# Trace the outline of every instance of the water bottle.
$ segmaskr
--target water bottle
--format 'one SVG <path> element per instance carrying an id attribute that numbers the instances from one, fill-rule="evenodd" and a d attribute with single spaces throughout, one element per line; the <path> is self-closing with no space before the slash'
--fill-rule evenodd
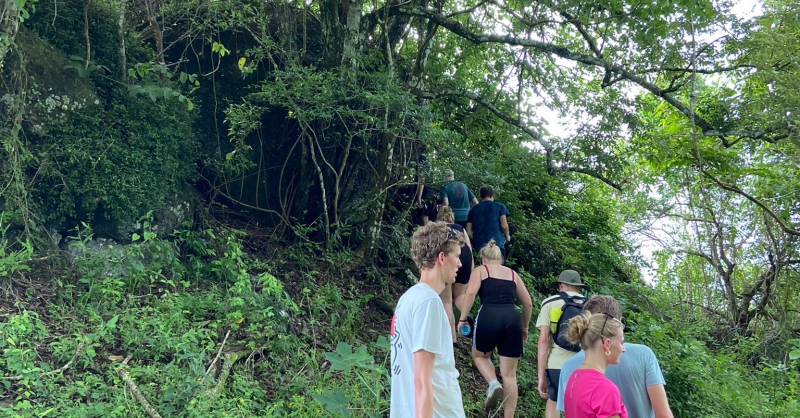
<path id="1" fill-rule="evenodd" d="M 470 335 L 471 331 L 471 327 L 468 322 L 464 322 L 462 326 L 459 328 L 459 332 L 464 336 L 466 337 Z"/>

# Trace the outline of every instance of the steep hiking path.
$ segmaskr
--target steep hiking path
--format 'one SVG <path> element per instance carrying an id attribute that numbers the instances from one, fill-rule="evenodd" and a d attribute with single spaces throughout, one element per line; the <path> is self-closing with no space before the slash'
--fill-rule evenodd
<path id="1" fill-rule="evenodd" d="M 25 268 L 1 279 L 5 297 L 0 300 L 2 409 L 11 416 L 44 416 L 57 411 L 60 416 L 192 417 L 211 416 L 266 417 L 382 416 L 388 413 L 388 334 L 395 301 L 413 282 L 413 266 L 405 263 L 382 267 L 360 263 L 350 251 L 328 252 L 306 244 L 276 245 L 269 230 L 217 225 L 213 227 L 179 232 L 174 239 L 164 240 L 151 235 L 127 245 L 85 239 L 79 245 L 82 251 L 20 261 Z M 459 337 L 455 354 L 468 416 L 480 416 L 486 388 L 470 357 L 470 340 Z M 520 414 L 537 412 L 532 354 L 536 348 L 529 343 L 520 370 Z"/>

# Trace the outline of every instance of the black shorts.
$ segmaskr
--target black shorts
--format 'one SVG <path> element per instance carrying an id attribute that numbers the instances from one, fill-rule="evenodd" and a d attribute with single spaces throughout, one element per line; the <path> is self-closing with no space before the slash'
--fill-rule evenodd
<path id="1" fill-rule="evenodd" d="M 548 395 L 550 400 L 557 402 L 558 400 L 558 392 L 560 377 L 561 369 L 546 369 L 546 377 L 548 385 L 547 390 Z"/>
<path id="2" fill-rule="evenodd" d="M 460 261 L 462 265 L 457 272 L 455 283 L 464 284 L 468 284 L 472 270 L 472 265 L 473 257 L 471 249 L 467 245 L 463 245 L 461 249 Z"/>
<path id="3" fill-rule="evenodd" d="M 484 353 L 492 352 L 496 346 L 499 357 L 520 358 L 523 352 L 522 325 L 521 316 L 514 305 L 482 305 L 474 324 L 473 347 L 477 350 Z"/>

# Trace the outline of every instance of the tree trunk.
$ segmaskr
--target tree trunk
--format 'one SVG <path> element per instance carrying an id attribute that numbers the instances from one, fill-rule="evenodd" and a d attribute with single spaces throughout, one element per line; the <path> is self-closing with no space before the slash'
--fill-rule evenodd
<path id="1" fill-rule="evenodd" d="M 118 21 L 118 32 L 120 43 L 119 53 L 120 53 L 120 67 L 121 80 L 125 80 L 127 76 L 126 50 L 124 32 L 125 15 L 126 11 L 127 0 L 120 0 L 120 7 Z"/>
<path id="2" fill-rule="evenodd" d="M 370 211 L 366 226 L 366 230 L 365 237 L 356 253 L 359 258 L 364 259 L 370 259 L 375 256 L 376 246 L 379 235 L 387 197 L 386 190 L 390 182 L 393 170 L 393 153 L 397 137 L 393 134 L 387 132 L 382 135 L 380 163 L 378 167 L 382 170 L 379 174 L 371 195 L 376 197 L 376 203 Z"/>
<path id="3" fill-rule="evenodd" d="M 344 68 L 350 70 L 350 74 L 354 75 L 357 69 L 360 53 L 360 47 L 362 43 L 360 32 L 361 19 L 362 15 L 363 0 L 348 0 L 348 5 L 346 18 L 345 37 L 343 42 L 342 57 L 341 62 Z"/>
<path id="4" fill-rule="evenodd" d="M 340 65 L 342 60 L 342 52 L 344 37 L 343 27 L 340 22 L 341 7 L 340 0 L 325 0 L 320 2 L 320 15 L 322 26 L 323 46 L 324 44 L 323 57 L 323 64 L 324 68 L 334 68 Z"/>
<path id="5" fill-rule="evenodd" d="M 2 11 L 0 11 L 0 68 L 3 68 L 4 59 L 10 50 L 15 41 L 20 22 L 19 9 L 15 0 L 4 0 Z"/>

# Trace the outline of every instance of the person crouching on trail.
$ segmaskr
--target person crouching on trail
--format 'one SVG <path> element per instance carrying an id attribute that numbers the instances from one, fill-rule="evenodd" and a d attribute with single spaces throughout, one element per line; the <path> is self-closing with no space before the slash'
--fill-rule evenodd
<path id="1" fill-rule="evenodd" d="M 420 272 L 419 282 L 407 290 L 399 299 L 391 324 L 391 370 L 390 418 L 465 418 L 453 349 L 451 331 L 440 295 L 447 284 L 453 284 L 460 265 L 460 249 L 465 243 L 465 237 L 459 232 L 452 230 L 443 222 L 433 222 L 416 230 L 412 237 L 411 255 Z"/>
<path id="2" fill-rule="evenodd" d="M 474 325 L 472 354 L 476 367 L 488 384 L 485 409 L 490 412 L 504 399 L 504 418 L 514 418 L 518 395 L 516 373 L 519 359 L 523 352 L 523 344 L 527 339 L 532 310 L 532 303 L 530 295 L 522 280 L 515 271 L 502 265 L 503 260 L 500 250 L 493 239 L 479 251 L 483 266 L 477 267 L 472 272 L 463 304 L 459 327 L 465 322 L 474 302 L 476 294 L 481 300 L 481 306 Z M 498 352 L 502 381 L 502 385 L 498 382 L 491 355 L 496 347 Z M 522 304 L 522 315 L 518 311 L 514 303 L 516 297 Z"/>
<path id="3" fill-rule="evenodd" d="M 585 354 L 584 362 L 569 377 L 564 395 L 565 418 L 628 418 L 628 413 L 622 401 L 620 391 L 616 385 L 604 375 L 608 365 L 618 364 L 621 356 L 625 351 L 623 325 L 618 319 L 609 314 L 594 314 L 586 312 L 569 320 L 568 340 L 574 344 L 579 344 Z"/>
<path id="4" fill-rule="evenodd" d="M 453 342 L 456 342 L 456 331 L 454 319 L 453 302 L 460 312 L 464 312 L 461 308 L 471 273 L 474 267 L 474 262 L 472 248 L 470 241 L 465 234 L 466 244 L 461 249 L 460 260 L 462 264 L 457 273 L 455 283 L 446 285 L 445 289 L 440 295 L 451 326 Z M 454 214 L 452 210 L 449 206 L 442 206 L 439 211 L 438 216 L 439 220 L 446 223 L 448 227 L 461 233 L 465 233 L 463 226 L 454 222 Z"/>

